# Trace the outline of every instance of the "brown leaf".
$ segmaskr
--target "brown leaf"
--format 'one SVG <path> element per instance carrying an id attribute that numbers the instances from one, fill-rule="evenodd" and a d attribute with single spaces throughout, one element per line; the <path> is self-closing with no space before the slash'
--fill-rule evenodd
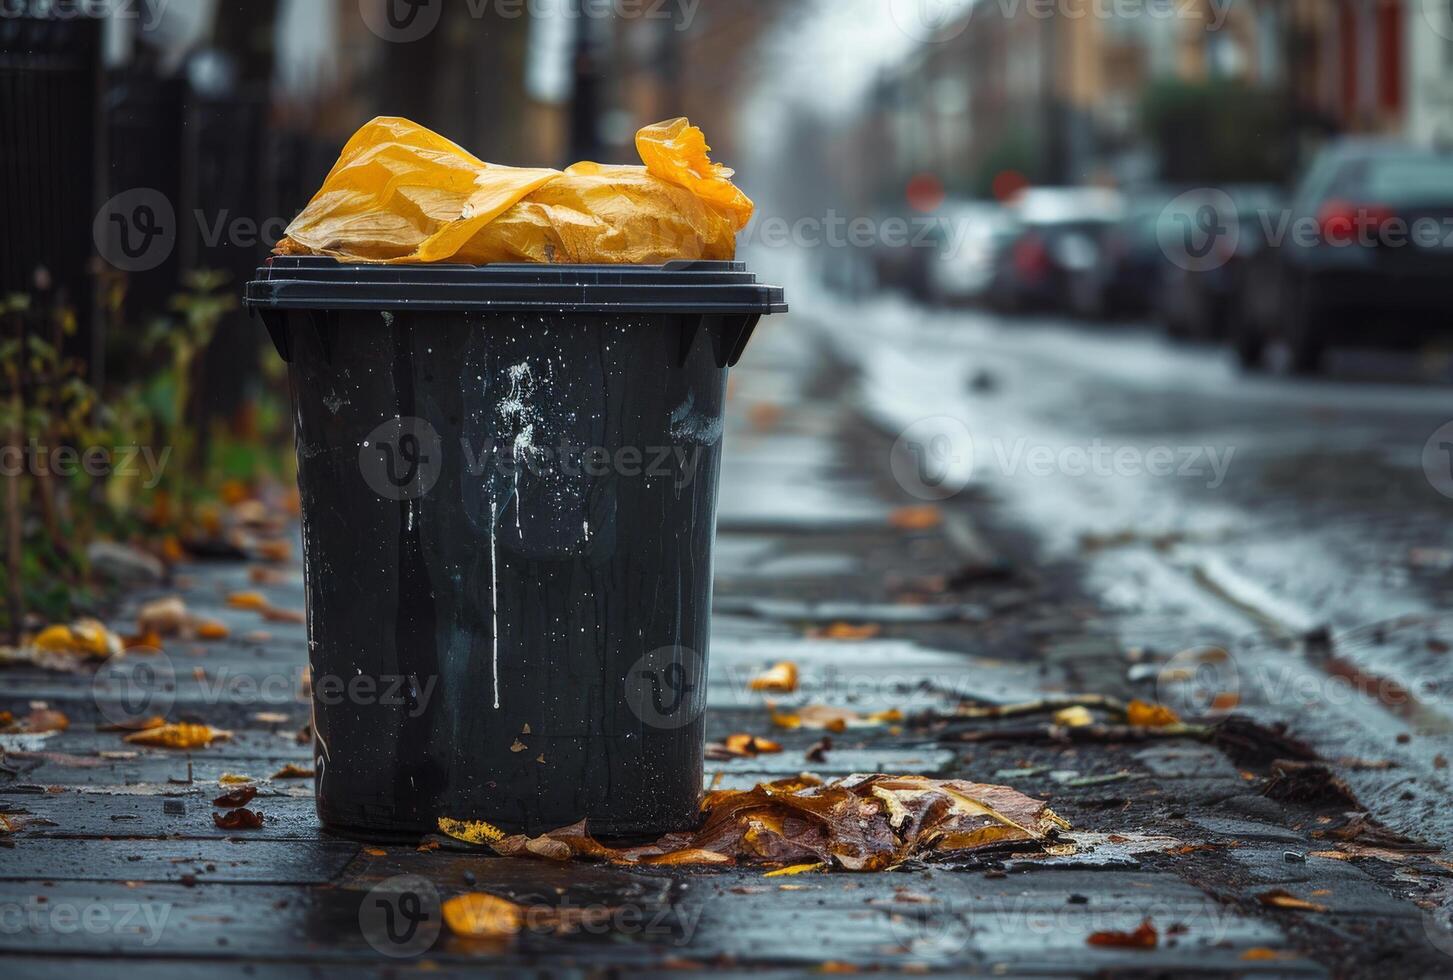
<path id="1" fill-rule="evenodd" d="M 34 708 L 29 714 L 17 720 L 11 720 L 0 729 L 4 734 L 33 734 L 64 731 L 69 727 L 69 719 L 64 713 L 58 710 L 46 708 Z"/>
<path id="2" fill-rule="evenodd" d="M 229 809 L 233 809 L 245 806 L 256 796 L 258 791 L 256 785 L 244 785 L 220 795 L 212 801 L 214 806 Z"/>
<path id="3" fill-rule="evenodd" d="M 288 763 L 276 772 L 272 774 L 271 779 L 281 779 L 312 778 L 315 776 L 315 770 L 298 765 L 294 763 Z"/>
<path id="4" fill-rule="evenodd" d="M 138 615 L 138 632 L 143 635 L 152 634 L 163 637 L 178 634 L 189 619 L 185 602 L 178 596 L 169 596 L 146 603 L 141 608 Z"/>
<path id="5" fill-rule="evenodd" d="M 302 611 L 280 609 L 270 606 L 259 611 L 266 621 L 295 624 L 306 624 L 306 615 Z"/>
<path id="6" fill-rule="evenodd" d="M 131 743 L 170 749 L 190 749 L 210 746 L 214 741 L 231 739 L 232 733 L 199 723 L 177 722 L 141 731 L 127 735 L 124 740 Z"/>
<path id="7" fill-rule="evenodd" d="M 214 823 L 219 829 L 230 830 L 260 829 L 263 825 L 264 816 L 261 812 L 243 808 L 229 810 L 224 813 L 212 813 Z"/>
<path id="8" fill-rule="evenodd" d="M 1329 911 L 1327 906 L 1301 899 L 1282 889 L 1278 888 L 1262 893 L 1257 896 L 1259 902 L 1266 906 L 1294 910 L 1323 913 Z"/>
<path id="9" fill-rule="evenodd" d="M 195 623 L 194 629 L 198 639 L 210 641 L 225 639 L 230 635 L 229 629 L 222 623 L 210 620 Z"/>
<path id="10" fill-rule="evenodd" d="M 1089 945 L 1108 947 L 1131 948 L 1155 948 L 1158 944 L 1159 934 L 1148 917 L 1134 930 L 1129 932 L 1111 931 L 1102 931 L 1091 933 L 1086 940 Z"/>
<path id="11" fill-rule="evenodd" d="M 942 522 L 942 514 L 939 508 L 933 505 L 917 505 L 899 508 L 889 515 L 889 525 L 897 529 L 915 531 L 928 530 L 938 527 Z"/>

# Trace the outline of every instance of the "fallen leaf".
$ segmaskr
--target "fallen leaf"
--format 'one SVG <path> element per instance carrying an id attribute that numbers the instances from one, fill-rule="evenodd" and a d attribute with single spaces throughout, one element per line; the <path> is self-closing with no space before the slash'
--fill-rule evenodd
<path id="1" fill-rule="evenodd" d="M 782 752 L 781 744 L 771 740 L 745 733 L 736 733 L 727 736 L 724 743 L 725 749 L 734 755 L 743 756 L 755 756 L 761 754 L 770 754 Z"/>
<path id="2" fill-rule="evenodd" d="M 229 731 L 217 729 L 205 724 L 197 723 L 177 722 L 137 732 L 125 736 L 124 740 L 130 743 L 170 749 L 189 749 L 210 746 L 214 741 L 230 739 L 233 734 Z"/>
<path id="3" fill-rule="evenodd" d="M 226 639 L 230 634 L 229 629 L 222 623 L 211 620 L 197 622 L 194 628 L 198 639 L 211 641 Z"/>
<path id="4" fill-rule="evenodd" d="M 272 779 L 314 778 L 315 774 L 315 770 L 298 765 L 294 763 L 288 763 L 271 776 Z"/>
<path id="5" fill-rule="evenodd" d="M 218 796 L 212 801 L 214 806 L 227 809 L 233 809 L 244 806 L 256 796 L 258 791 L 256 785 L 244 785 Z"/>
<path id="6" fill-rule="evenodd" d="M 518 835 L 492 840 L 486 835 L 470 842 L 489 843 L 497 853 L 507 856 L 591 858 L 624 865 L 685 860 L 665 855 L 704 851 L 742 863 L 809 864 L 854 871 L 882 870 L 912 858 L 996 848 L 1043 852 L 1046 847 L 1067 848 L 1054 834 L 1069 826 L 1043 804 L 1007 787 L 915 776 L 854 775 L 827 783 L 809 774 L 762 784 L 750 790 L 713 790 L 703 801 L 704 822 L 696 832 L 668 834 L 651 845 L 611 848 L 590 837 L 584 821 L 534 838 Z M 441 822 L 441 830 L 455 835 Z"/>
<path id="7" fill-rule="evenodd" d="M 255 591 L 243 591 L 229 594 L 226 599 L 227 605 L 232 608 L 245 610 L 260 611 L 269 607 L 269 602 L 263 594 Z"/>
<path id="8" fill-rule="evenodd" d="M 1300 959 L 1300 954 L 1293 951 L 1280 951 L 1264 947 L 1253 947 L 1243 951 L 1239 958 L 1244 961 L 1274 961 Z"/>
<path id="9" fill-rule="evenodd" d="M 278 569 L 262 566 L 251 566 L 249 570 L 249 580 L 252 584 L 265 586 L 274 585 L 279 585 L 286 581 L 286 575 Z"/>
<path id="10" fill-rule="evenodd" d="M 1181 723 L 1180 719 L 1174 711 L 1164 705 L 1137 700 L 1133 700 L 1128 704 L 1126 713 L 1127 723 L 1134 727 L 1160 728 Z"/>
<path id="11" fill-rule="evenodd" d="M 255 782 L 254 778 L 244 774 L 225 772 L 219 776 L 218 781 L 219 785 L 237 785 Z"/>
<path id="12" fill-rule="evenodd" d="M 159 633 L 153 632 L 145 632 L 134 635 L 122 637 L 122 646 L 125 651 L 141 651 L 150 652 L 159 651 L 162 646 L 162 639 Z"/>
<path id="13" fill-rule="evenodd" d="M 1265 906 L 1294 910 L 1323 913 L 1329 911 L 1327 906 L 1301 899 L 1282 889 L 1272 889 L 1257 896 L 1259 902 Z"/>
<path id="14" fill-rule="evenodd" d="M 290 543 L 283 539 L 260 541 L 254 548 L 257 557 L 263 560 L 276 563 L 287 562 L 291 555 L 292 549 Z"/>
<path id="15" fill-rule="evenodd" d="M 882 632 L 882 625 L 874 623 L 854 624 L 843 622 L 835 622 L 825 627 L 812 631 L 812 635 L 819 638 L 843 641 L 862 641 L 876 637 Z"/>
<path id="16" fill-rule="evenodd" d="M 251 715 L 251 720 L 260 724 L 271 725 L 280 725 L 289 723 L 292 719 L 290 715 L 282 712 L 268 711 L 256 712 Z"/>
<path id="17" fill-rule="evenodd" d="M 450 898 L 442 904 L 443 919 L 452 932 L 459 936 L 471 939 L 498 939 L 513 936 L 521 931 L 525 923 L 524 908 L 513 901 L 482 893 L 467 893 Z"/>
<path id="18" fill-rule="evenodd" d="M 790 661 L 782 661 L 750 680 L 749 689 L 753 691 L 780 693 L 791 693 L 797 690 L 799 677 L 797 665 Z"/>
<path id="19" fill-rule="evenodd" d="M 891 527 L 902 530 L 919 531 L 937 528 L 942 522 L 942 514 L 939 508 L 933 505 L 917 505 L 899 508 L 890 513 L 888 522 Z"/>
<path id="20" fill-rule="evenodd" d="M 794 876 L 800 874 L 824 870 L 828 866 L 823 862 L 812 862 L 786 866 L 765 873 L 763 877 L 773 877 Z"/>
<path id="21" fill-rule="evenodd" d="M 714 851 L 696 848 L 691 848 L 658 855 L 647 855 L 640 859 L 640 864 L 673 866 L 711 864 L 730 864 L 735 863 L 731 857 Z"/>
<path id="22" fill-rule="evenodd" d="M 493 844 L 506 838 L 504 831 L 484 821 L 468 821 L 442 817 L 437 820 L 439 830 L 450 837 L 473 844 Z"/>
<path id="23" fill-rule="evenodd" d="M 1094 724 L 1094 718 L 1091 712 L 1084 706 L 1072 706 L 1055 712 L 1052 716 L 1053 724 L 1071 728 L 1088 726 Z"/>
<path id="24" fill-rule="evenodd" d="M 99 658 L 104 658 L 123 653 L 125 646 L 120 637 L 110 631 L 98 621 L 93 619 L 82 619 L 71 625 L 53 625 L 45 628 L 33 638 L 30 645 L 36 650 L 47 653 Z"/>
<path id="25" fill-rule="evenodd" d="M 169 636 L 179 633 L 187 621 L 188 615 L 185 603 L 179 596 L 169 596 L 143 604 L 138 614 L 138 627 L 141 634 L 154 634 L 158 636 Z"/>
<path id="26" fill-rule="evenodd" d="M 264 817 L 261 812 L 243 808 L 239 808 L 220 813 L 214 812 L 212 816 L 215 824 L 219 829 L 229 830 L 260 829 L 264 822 Z"/>
<path id="27" fill-rule="evenodd" d="M 306 618 L 302 611 L 280 609 L 270 606 L 259 610 L 262 616 L 266 621 L 296 624 L 306 624 Z"/>
<path id="28" fill-rule="evenodd" d="M 518 753 L 527 750 L 528 746 L 516 738 L 510 746 L 510 751 L 513 753 Z"/>
<path id="29" fill-rule="evenodd" d="M 4 734 L 34 734 L 65 731 L 69 726 L 69 719 L 64 713 L 58 710 L 41 707 L 32 709 L 29 714 L 18 719 L 13 718 L 0 729 Z"/>
<path id="30" fill-rule="evenodd" d="M 379 848 L 373 848 L 364 848 L 364 853 L 377 857 L 387 856 L 387 851 Z"/>
<path id="31" fill-rule="evenodd" d="M 1102 931 L 1091 933 L 1086 940 L 1089 945 L 1108 947 L 1129 948 L 1155 948 L 1158 944 L 1159 936 L 1150 919 L 1146 918 L 1135 930 L 1129 932 L 1111 931 Z"/>
<path id="32" fill-rule="evenodd" d="M 851 726 L 875 725 L 891 718 L 889 713 L 866 717 L 853 710 L 817 704 L 806 705 L 791 711 L 780 712 L 769 702 L 769 716 L 775 726 L 789 730 L 804 729 L 823 730 L 835 733 L 841 733 Z M 893 720 L 901 720 L 901 716 Z"/>

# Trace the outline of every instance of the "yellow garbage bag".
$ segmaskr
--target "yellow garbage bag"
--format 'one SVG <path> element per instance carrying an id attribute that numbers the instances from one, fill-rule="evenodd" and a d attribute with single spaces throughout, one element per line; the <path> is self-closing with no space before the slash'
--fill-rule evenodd
<path id="1" fill-rule="evenodd" d="M 754 205 L 731 181 L 734 171 L 711 161 L 703 132 L 683 118 L 650 125 L 638 131 L 635 144 L 645 166 L 610 166 L 582 161 L 565 170 L 516 168 L 485 163 L 447 139 L 405 118 L 378 117 L 361 127 L 348 142 L 317 194 L 286 230 L 274 253 L 327 255 L 346 261 L 397 263 L 454 262 L 476 264 L 500 262 L 657 264 L 677 259 L 730 259 L 735 255 L 736 235 L 750 220 Z"/>

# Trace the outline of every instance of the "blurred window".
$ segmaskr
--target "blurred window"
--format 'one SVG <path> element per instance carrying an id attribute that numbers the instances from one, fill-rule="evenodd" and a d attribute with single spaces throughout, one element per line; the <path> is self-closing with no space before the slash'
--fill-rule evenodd
<path id="1" fill-rule="evenodd" d="M 1367 192 L 1377 202 L 1396 204 L 1439 202 L 1453 201 L 1453 158 L 1424 157 L 1416 158 L 1381 160 L 1369 169 Z"/>

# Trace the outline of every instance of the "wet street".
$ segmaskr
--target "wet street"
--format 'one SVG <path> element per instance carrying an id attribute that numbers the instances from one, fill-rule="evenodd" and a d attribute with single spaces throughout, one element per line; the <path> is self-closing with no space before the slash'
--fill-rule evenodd
<path id="1" fill-rule="evenodd" d="M 734 733 L 780 742 L 780 749 L 707 761 L 707 778 L 723 789 L 810 771 L 827 779 L 860 771 L 956 778 L 1008 786 L 1052 805 L 1071 827 L 1056 852 L 914 861 L 890 872 L 813 872 L 768 878 L 762 866 L 668 869 L 498 857 L 447 837 L 359 844 L 317 829 L 310 780 L 285 777 L 285 765 L 309 766 L 306 702 L 299 695 L 306 645 L 301 623 L 263 622 L 223 598 L 256 587 L 275 609 L 302 609 L 301 566 L 258 574 L 241 562 L 183 568 L 174 587 L 130 595 L 111 625 L 129 631 L 140 602 L 179 593 L 190 609 L 217 618 L 233 638 L 214 644 L 169 644 L 164 664 L 175 689 L 146 708 L 234 731 L 234 738 L 187 752 L 135 747 L 96 727 L 124 710 L 112 689 L 87 678 L 10 668 L 6 682 L 18 703 L 41 702 L 66 712 L 69 729 L 44 736 L 7 736 L 0 807 L 12 829 L 0 849 L 0 945 L 12 975 L 61 975 L 98 957 L 127 957 L 150 976 L 189 975 L 201 963 L 249 976 L 354 973 L 364 965 L 443 974 L 475 970 L 481 963 L 595 973 L 710 968 L 717 970 L 1087 973 L 1231 971 L 1267 975 L 1368 975 L 1395 953 L 1407 973 L 1446 972 L 1450 934 L 1446 828 L 1433 804 L 1445 791 L 1438 756 L 1448 751 L 1432 683 L 1412 687 L 1448 635 L 1434 614 L 1449 570 L 1438 562 L 1448 502 L 1432 490 L 1418 460 L 1422 443 L 1437 425 L 1443 390 L 1268 378 L 1234 386 L 1216 358 L 1174 349 L 1140 333 L 922 314 L 889 305 L 839 310 L 831 324 L 796 315 L 763 326 L 731 381 L 717 555 L 707 739 L 722 744 Z M 438 901 L 464 889 L 538 906 L 593 911 L 587 928 L 531 929 L 502 946 L 478 946 L 440 929 Z M 266 820 L 259 830 L 224 830 L 210 816 L 224 773 L 250 777 Z M 1194 724 L 1183 732 L 1132 729 L 1101 709 L 1135 697 L 1171 704 Z M 792 662 L 801 679 L 795 691 L 766 695 L 748 682 L 776 663 Z M 1136 475 L 1130 445 L 1147 467 L 1164 456 L 1203 471 L 1183 476 Z M 819 717 L 828 708 L 847 721 L 784 727 L 773 716 Z M 1059 704 L 1092 705 L 1093 724 L 1047 711 Z M 1393 676 L 1419 697 L 1410 705 L 1372 681 Z M 893 464 L 906 429 L 922 467 Z M 925 504 L 912 475 L 928 475 L 943 499 Z M 1354 457 L 1376 426 L 1385 451 Z M 1096 469 L 1095 440 L 1111 448 L 1108 473 Z M 1395 647 L 1418 647 L 1422 659 L 1399 659 Z"/>
<path id="2" fill-rule="evenodd" d="M 1446 356 L 1364 358 L 1361 377 L 1334 361 L 1325 378 L 1244 374 L 1226 349 L 1172 343 L 1146 325 L 1085 325 L 1050 317 L 1003 318 L 981 311 L 917 311 L 894 298 L 832 313 L 818 336 L 858 373 L 854 400 L 879 431 L 935 445 L 945 492 L 961 487 L 978 517 L 1018 534 L 1026 558 L 1069 570 L 1107 615 L 1120 644 L 1144 654 L 1128 673 L 1146 695 L 1205 709 L 1216 696 L 1269 720 L 1293 720 L 1296 731 L 1333 755 L 1394 763 L 1373 769 L 1353 767 L 1346 775 L 1384 815 L 1409 832 L 1453 842 L 1444 759 L 1453 754 L 1453 515 L 1447 443 L 1453 417 Z M 1174 683 L 1181 668 L 1199 670 L 1194 683 Z M 1211 662 L 1197 652 L 1225 649 L 1231 656 Z"/>

